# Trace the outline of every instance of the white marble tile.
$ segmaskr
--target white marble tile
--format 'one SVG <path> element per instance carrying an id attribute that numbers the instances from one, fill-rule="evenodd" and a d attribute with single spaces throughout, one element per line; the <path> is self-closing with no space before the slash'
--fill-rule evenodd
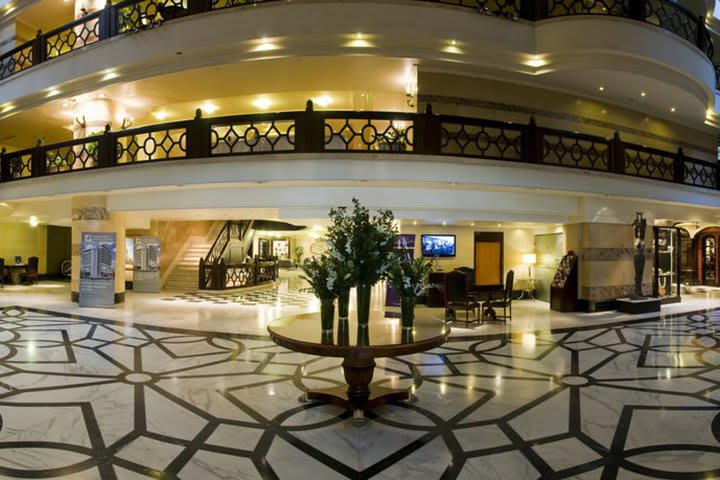
<path id="1" fill-rule="evenodd" d="M 24 406 L 0 405 L 0 415 L 3 421 L 0 433 L 0 442 L 22 442 L 47 441 L 91 447 L 90 439 L 85 424 L 80 406 Z"/>
<path id="2" fill-rule="evenodd" d="M 273 441 L 267 454 L 266 459 L 269 465 L 280 479 L 305 478 L 316 480 L 337 480 L 344 477 L 341 474 L 297 449 L 281 438 L 276 436 Z"/>
<path id="3" fill-rule="evenodd" d="M 233 479 L 242 480 L 248 480 L 261 479 L 262 477 L 255 467 L 251 459 L 242 457 L 228 455 L 211 451 L 199 450 L 183 468 L 179 473 L 180 478 L 194 479 L 221 480 Z"/>
<path id="4" fill-rule="evenodd" d="M 141 436 L 131 442 L 117 452 L 115 456 L 134 463 L 158 470 L 162 470 L 169 465 L 174 458 L 183 450 L 182 446 L 172 444 Z"/>
<path id="5" fill-rule="evenodd" d="M 547 463 L 556 471 L 562 470 L 591 462 L 600 458 L 600 455 L 577 439 L 571 438 L 554 442 L 537 445 L 532 449 Z"/>
<path id="6" fill-rule="evenodd" d="M 14 448 L 0 449 L 0 467 L 33 471 L 66 467 L 87 460 L 90 456 L 62 449 L 48 448 L 40 448 L 28 446 L 21 448 Z"/>
<path id="7" fill-rule="evenodd" d="M 509 421 L 509 425 L 522 437 L 526 440 L 531 440 L 568 432 L 569 426 L 569 388 L 559 392 Z"/>
<path id="8" fill-rule="evenodd" d="M 214 431 L 206 441 L 205 443 L 209 445 L 223 446 L 241 450 L 254 450 L 258 442 L 264 433 L 264 429 L 259 427 L 255 428 L 237 425 L 225 424 L 220 424 Z"/>
<path id="9" fill-rule="evenodd" d="M 531 479 L 538 478 L 539 474 L 529 461 L 519 452 L 513 451 L 481 457 L 474 457 L 467 459 L 458 477 L 458 480 L 486 480 Z"/>
<path id="10" fill-rule="evenodd" d="M 441 478 L 442 474 L 452 462 L 452 457 L 443 439 L 440 437 L 435 439 L 426 445 L 383 470 L 371 478 L 379 480 L 393 480 L 418 479 L 425 478 L 430 479 Z"/>
<path id="11" fill-rule="evenodd" d="M 151 388 L 144 388 L 145 409 L 147 422 L 147 431 L 187 440 L 191 440 L 207 425 L 207 421 L 176 402 L 171 400 L 156 392 Z"/>
<path id="12" fill-rule="evenodd" d="M 466 451 L 487 449 L 500 446 L 511 445 L 512 441 L 502 432 L 498 426 L 494 425 L 484 425 L 475 427 L 457 428 L 453 429 L 453 434 L 456 438 L 461 446 Z"/>
<path id="13" fill-rule="evenodd" d="M 706 410 L 677 410 L 673 409 L 653 410 L 635 409 L 633 413 L 628 432 L 625 446 L 625 450 L 653 445 L 673 444 L 702 445 L 718 448 L 720 446 L 712 431 L 712 421 L 720 413 L 720 409 L 713 408 Z"/>

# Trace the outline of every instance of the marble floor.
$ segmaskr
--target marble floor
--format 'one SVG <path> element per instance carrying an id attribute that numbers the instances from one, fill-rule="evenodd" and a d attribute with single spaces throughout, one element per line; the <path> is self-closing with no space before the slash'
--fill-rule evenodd
<path id="1" fill-rule="evenodd" d="M 79 309 L 68 304 L 66 287 L 39 284 L 25 291 L 5 288 L 0 294 L 0 478 L 136 479 L 141 478 L 227 479 L 261 478 L 298 479 L 435 479 L 561 479 L 720 478 L 720 310 L 713 293 L 693 296 L 657 317 L 630 319 L 612 312 L 599 315 L 554 315 L 543 302 L 519 301 L 511 324 L 460 329 L 443 346 L 421 354 L 379 360 L 373 381 L 388 386 L 413 388 L 413 400 L 381 406 L 368 413 L 366 424 L 356 427 L 349 412 L 330 404 L 299 401 L 303 390 L 343 384 L 340 360 L 294 353 L 274 345 L 264 333 L 265 316 L 314 309 L 311 299 L 285 306 L 286 298 L 302 298 L 282 285 L 238 299 L 205 299 L 187 295 L 128 296 L 128 305 L 111 310 Z M 250 325 L 234 325 L 228 309 L 236 309 L 236 322 Z"/>

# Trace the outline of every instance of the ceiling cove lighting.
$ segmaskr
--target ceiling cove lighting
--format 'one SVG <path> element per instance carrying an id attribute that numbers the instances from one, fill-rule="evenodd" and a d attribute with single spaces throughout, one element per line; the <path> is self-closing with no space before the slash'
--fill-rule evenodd
<path id="1" fill-rule="evenodd" d="M 262 52 L 276 50 L 280 48 L 277 44 L 272 42 L 272 41 L 265 37 L 264 37 L 254 42 L 256 44 L 249 50 L 252 52 Z"/>
<path id="2" fill-rule="evenodd" d="M 367 48 L 373 46 L 367 39 L 366 35 L 360 32 L 352 35 L 349 42 L 345 44 L 346 47 L 355 48 Z"/>

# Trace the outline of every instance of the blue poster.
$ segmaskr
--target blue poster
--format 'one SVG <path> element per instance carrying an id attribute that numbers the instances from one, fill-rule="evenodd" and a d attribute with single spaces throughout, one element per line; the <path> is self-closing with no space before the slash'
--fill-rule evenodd
<path id="1" fill-rule="evenodd" d="M 81 253 L 79 307 L 114 307 L 114 299 L 116 248 L 116 234 L 103 232 L 83 232 L 81 239 Z"/>

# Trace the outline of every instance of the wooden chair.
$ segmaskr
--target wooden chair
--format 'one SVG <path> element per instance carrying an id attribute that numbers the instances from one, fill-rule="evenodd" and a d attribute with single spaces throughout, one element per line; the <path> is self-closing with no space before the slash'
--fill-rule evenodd
<path id="1" fill-rule="evenodd" d="M 5 259 L 2 257 L 0 257 L 0 289 L 4 289 L 5 268 L 4 266 L 5 264 Z"/>
<path id="2" fill-rule="evenodd" d="M 481 319 L 479 309 L 480 305 L 476 299 L 470 293 L 466 274 L 459 271 L 455 271 L 448 273 L 445 277 L 445 318 L 449 318 L 450 311 L 465 310 L 466 314 L 465 323 L 466 327 L 471 323 L 479 323 Z M 473 320 L 469 319 L 470 311 L 476 312 Z"/>
<path id="3" fill-rule="evenodd" d="M 509 270 L 506 276 L 505 285 L 503 290 L 499 290 L 494 292 L 490 292 L 488 299 L 484 304 L 482 318 L 483 324 L 487 316 L 486 312 L 496 312 L 487 320 L 500 320 L 504 322 L 511 321 L 512 313 L 512 298 L 514 279 L 514 270 Z M 496 309 L 503 308 L 503 315 L 498 315 Z"/>
<path id="4" fill-rule="evenodd" d="M 38 282 L 38 271 L 39 261 L 38 257 L 33 256 L 28 258 L 28 262 L 26 272 L 21 278 L 21 283 L 26 284 L 32 284 Z"/>

